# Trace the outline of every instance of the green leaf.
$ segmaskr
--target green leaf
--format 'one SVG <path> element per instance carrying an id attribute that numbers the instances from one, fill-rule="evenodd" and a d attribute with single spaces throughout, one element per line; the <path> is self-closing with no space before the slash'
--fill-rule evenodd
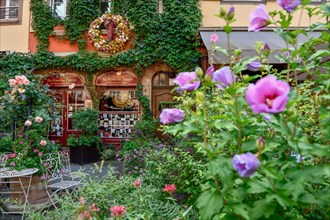
<path id="1" fill-rule="evenodd" d="M 247 206 L 241 203 L 237 204 L 235 204 L 231 206 L 233 209 L 234 213 L 235 213 L 240 216 L 241 216 L 246 219 L 250 219 L 248 214 L 249 214 L 247 210 L 246 211 L 247 207 Z"/>
<path id="2" fill-rule="evenodd" d="M 227 25 L 223 27 L 224 30 L 227 35 L 229 35 L 231 33 L 232 29 L 230 26 Z"/>
<path id="3" fill-rule="evenodd" d="M 264 216 L 264 217 L 268 218 L 274 213 L 276 209 L 276 205 L 273 203 L 266 202 L 266 200 L 262 199 L 264 200 L 259 200 L 255 202 L 251 211 L 251 217 L 252 219 L 256 219 L 260 218 Z"/>
<path id="4" fill-rule="evenodd" d="M 291 206 L 296 204 L 288 197 L 288 196 L 283 193 L 276 193 L 278 194 L 273 194 L 269 195 L 269 193 L 266 198 L 266 202 L 268 203 L 274 200 L 278 202 L 278 204 L 280 204 L 285 210 L 287 206 Z"/>
<path id="5" fill-rule="evenodd" d="M 318 204 L 318 200 L 316 200 L 313 194 L 308 194 L 310 193 L 306 194 L 305 194 L 300 197 L 299 198 L 299 202 L 310 204 Z"/>
<path id="6" fill-rule="evenodd" d="M 267 192 L 270 187 L 271 189 L 271 187 L 270 183 L 264 181 L 252 180 L 248 182 L 248 184 L 250 187 L 248 190 L 249 193 L 253 194 L 257 194 L 265 192 Z"/>
<path id="7" fill-rule="evenodd" d="M 213 218 L 211 217 L 220 212 L 220 211 L 223 206 L 223 200 L 219 191 L 215 189 L 210 189 L 210 190 L 203 192 L 199 198 L 197 199 L 197 203 L 196 205 L 199 210 L 200 214 L 200 219 L 211 219 Z"/>
<path id="8" fill-rule="evenodd" d="M 228 51 L 225 49 L 219 46 L 215 46 L 215 51 L 220 52 L 226 55 L 227 57 L 228 55 Z"/>

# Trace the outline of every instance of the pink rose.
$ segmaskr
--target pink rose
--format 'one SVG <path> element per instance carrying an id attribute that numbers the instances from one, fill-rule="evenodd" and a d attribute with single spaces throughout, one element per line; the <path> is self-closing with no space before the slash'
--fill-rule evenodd
<path id="1" fill-rule="evenodd" d="M 32 123 L 30 120 L 26 120 L 24 124 L 24 125 L 29 127 L 30 125 L 31 127 Z"/>
<path id="2" fill-rule="evenodd" d="M 9 156 L 11 157 L 9 158 L 15 158 L 16 156 L 16 154 L 15 153 L 11 153 Z"/>
<path id="3" fill-rule="evenodd" d="M 40 157 L 44 154 L 41 152 L 39 152 L 38 155 Z"/>
<path id="4" fill-rule="evenodd" d="M 46 140 L 42 140 L 41 142 L 40 140 L 40 145 L 45 146 L 47 145 L 47 141 Z"/>
<path id="5" fill-rule="evenodd" d="M 12 87 L 16 86 L 16 82 L 17 83 L 15 79 L 10 79 L 8 80 L 10 87 Z"/>
<path id="6" fill-rule="evenodd" d="M 43 120 L 43 118 L 39 117 L 38 115 L 35 119 L 35 120 L 37 123 L 41 123 Z"/>

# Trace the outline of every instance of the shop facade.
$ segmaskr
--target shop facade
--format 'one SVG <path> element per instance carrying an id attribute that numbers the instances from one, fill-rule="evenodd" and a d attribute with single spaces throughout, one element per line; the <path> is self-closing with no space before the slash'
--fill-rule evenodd
<path id="1" fill-rule="evenodd" d="M 125 140 L 131 138 L 134 126 L 141 118 L 143 111 L 137 96 L 137 86 L 139 83 L 143 85 L 143 92 L 151 102 L 150 106 L 154 119 L 158 118 L 162 108 L 172 107 L 175 103 L 172 98 L 177 94 L 172 91 L 175 87 L 173 81 L 176 75 L 176 73 L 164 64 L 157 64 L 146 69 L 140 80 L 131 69 L 104 70 L 94 74 L 92 82 L 93 93 L 90 92 L 87 81 L 86 76 L 76 71 L 56 70 L 48 70 L 36 71 L 36 74 L 41 75 L 41 83 L 48 86 L 56 100 L 56 119 L 51 122 L 49 135 L 50 139 L 60 142 L 63 146 L 67 146 L 67 139 L 70 135 L 82 133 L 76 127 L 72 117 L 75 112 L 89 108 L 93 108 L 99 111 L 98 123 L 99 127 L 98 134 L 104 144 L 113 144 L 118 145 Z"/>

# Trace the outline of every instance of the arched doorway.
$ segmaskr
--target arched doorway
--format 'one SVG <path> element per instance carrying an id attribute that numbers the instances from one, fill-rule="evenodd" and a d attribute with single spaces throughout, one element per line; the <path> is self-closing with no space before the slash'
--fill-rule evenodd
<path id="1" fill-rule="evenodd" d="M 170 72 L 166 72 L 163 71 L 155 73 L 152 79 L 152 111 L 154 118 L 158 118 L 160 113 L 163 108 L 171 108 L 177 102 L 173 101 L 173 97 L 177 95 L 176 91 L 172 92 L 175 87 L 175 86 L 173 82 L 176 76 L 176 73 Z"/>
<path id="2" fill-rule="evenodd" d="M 123 139 L 130 138 L 135 124 L 140 118 L 140 108 L 136 93 L 136 87 L 139 79 L 131 72 L 127 70 L 113 70 L 102 73 L 95 78 L 95 85 L 97 90 L 99 102 L 99 109 L 100 113 L 99 118 L 99 134 L 104 143 L 119 144 Z"/>
<path id="3" fill-rule="evenodd" d="M 75 126 L 72 119 L 72 115 L 79 110 L 84 110 L 86 107 L 91 106 L 91 99 L 88 93 L 84 88 L 83 84 L 83 80 L 78 74 L 69 72 L 57 72 L 45 75 L 41 80 L 42 85 L 48 85 L 52 92 L 52 95 L 56 98 L 57 112 L 57 118 L 51 122 L 50 129 L 50 139 L 59 141 L 63 146 L 67 146 L 67 141 L 68 136 L 75 133 L 79 133 Z"/>

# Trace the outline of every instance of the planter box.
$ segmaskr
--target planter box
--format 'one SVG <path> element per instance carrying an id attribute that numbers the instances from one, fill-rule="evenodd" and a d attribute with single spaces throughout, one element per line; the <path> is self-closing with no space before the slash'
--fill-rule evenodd
<path id="1" fill-rule="evenodd" d="M 96 147 L 71 147 L 70 150 L 70 159 L 72 163 L 74 163 L 82 165 L 96 162 L 100 160 L 100 156 L 98 151 Z"/>

